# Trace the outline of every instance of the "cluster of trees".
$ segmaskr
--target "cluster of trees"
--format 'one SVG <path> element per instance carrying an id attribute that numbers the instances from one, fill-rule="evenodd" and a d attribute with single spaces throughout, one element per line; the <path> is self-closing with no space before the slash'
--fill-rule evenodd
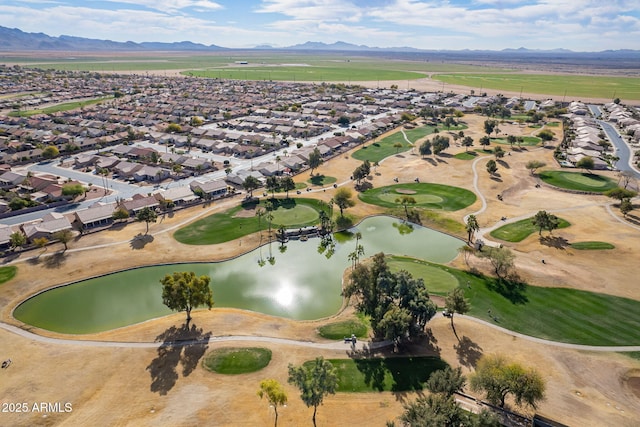
<path id="1" fill-rule="evenodd" d="M 14 250 L 21 247 L 25 246 L 27 243 L 27 238 L 24 233 L 20 231 L 12 232 L 9 237 L 9 241 L 10 247 Z M 68 243 L 70 242 L 74 235 L 72 231 L 68 229 L 66 229 L 53 233 L 52 238 L 53 241 L 57 241 L 63 244 L 65 252 L 68 248 Z M 50 241 L 45 237 L 41 238 L 36 238 L 32 241 L 34 245 L 41 248 L 46 246 Z"/>
<path id="2" fill-rule="evenodd" d="M 420 155 L 423 157 L 427 155 L 433 154 L 437 155 L 441 153 L 445 150 L 450 147 L 450 142 L 449 138 L 441 135 L 436 135 L 433 139 L 425 141 L 420 145 L 419 150 Z M 471 145 L 473 141 L 471 138 Z"/>
<path id="3" fill-rule="evenodd" d="M 436 312 L 436 305 L 430 298 L 428 292 L 422 279 L 415 279 L 406 271 L 392 273 L 387 265 L 384 253 L 378 253 L 372 257 L 370 265 L 358 264 L 351 272 L 348 283 L 343 292 L 346 297 L 355 297 L 358 311 L 369 316 L 372 329 L 376 337 L 390 339 L 398 342 L 403 339 L 417 336 L 423 333 L 426 324 Z"/>
<path id="4" fill-rule="evenodd" d="M 295 188 L 295 183 L 292 177 L 290 176 L 276 177 L 278 176 L 269 176 L 266 181 L 266 187 L 268 192 L 269 190 L 272 194 L 272 197 L 275 197 L 275 192 L 277 191 L 284 190 L 286 193 L 286 197 L 289 198 L 289 191 L 294 190 Z"/>
<path id="5" fill-rule="evenodd" d="M 617 187 L 612 189 L 605 192 L 605 195 L 611 198 L 619 200 L 619 208 L 623 215 L 626 217 L 627 214 L 633 210 L 633 205 L 631 201 L 632 198 L 636 197 L 638 193 L 636 191 L 630 190 L 625 187 Z"/>
<path id="6" fill-rule="evenodd" d="M 371 164 L 369 160 L 364 160 L 363 163 L 356 167 L 352 174 L 352 179 L 356 180 L 356 186 L 360 186 L 362 182 L 371 172 Z"/>

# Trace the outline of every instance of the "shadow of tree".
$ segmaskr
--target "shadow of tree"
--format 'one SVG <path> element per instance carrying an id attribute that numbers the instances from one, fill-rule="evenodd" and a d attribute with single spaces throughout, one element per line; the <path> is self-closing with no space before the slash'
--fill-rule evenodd
<path id="1" fill-rule="evenodd" d="M 509 164 L 505 161 L 501 159 L 497 160 L 498 161 L 496 162 L 506 169 L 510 169 L 510 168 Z"/>
<path id="2" fill-rule="evenodd" d="M 556 236 L 540 236 L 539 240 L 541 244 L 546 246 L 551 247 L 558 249 L 563 249 L 570 245 L 569 244 L 568 240 L 562 237 Z"/>
<path id="3" fill-rule="evenodd" d="M 468 368 L 475 367 L 478 361 L 483 354 L 482 349 L 478 344 L 474 342 L 467 336 L 463 336 L 458 343 L 454 345 L 454 350 L 455 348 L 457 354 L 458 360 L 462 365 Z"/>
<path id="4" fill-rule="evenodd" d="M 203 328 L 197 328 L 194 323 L 190 327 L 185 323 L 180 327 L 172 326 L 156 337 L 155 342 L 162 342 L 157 351 L 157 356 L 146 369 L 151 374 L 151 383 L 150 390 L 164 396 L 174 387 L 179 377 L 177 365 L 182 364 L 182 373 L 183 377 L 190 375 L 196 368 L 199 361 L 207 350 L 211 332 L 203 333 Z"/>
<path id="5" fill-rule="evenodd" d="M 154 239 L 155 238 L 151 235 L 146 234 L 144 235 L 140 233 L 138 235 L 134 236 L 134 237 L 130 242 L 130 247 L 135 250 L 140 250 L 144 248 L 147 244 L 153 242 Z"/>
<path id="6" fill-rule="evenodd" d="M 54 269 L 59 268 L 64 264 L 67 258 L 67 255 L 65 251 L 57 252 L 49 256 L 44 259 L 43 264 L 46 268 Z"/>
<path id="7" fill-rule="evenodd" d="M 490 179 L 497 182 L 503 182 L 503 181 L 500 177 L 499 175 L 495 174 L 491 176 Z"/>
<path id="8" fill-rule="evenodd" d="M 436 166 L 437 164 L 437 162 L 433 159 L 429 157 L 423 157 L 423 161 L 424 160 L 430 163 L 431 165 Z"/>
<path id="9" fill-rule="evenodd" d="M 490 290 L 498 293 L 514 304 L 525 304 L 528 300 L 526 293 L 527 285 L 517 275 L 513 274 L 508 278 L 500 278 L 489 281 L 487 281 L 487 285 Z"/>

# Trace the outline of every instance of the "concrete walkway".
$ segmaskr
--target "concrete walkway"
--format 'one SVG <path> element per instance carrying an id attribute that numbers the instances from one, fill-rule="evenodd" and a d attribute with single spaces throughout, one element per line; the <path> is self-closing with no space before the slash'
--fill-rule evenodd
<path id="1" fill-rule="evenodd" d="M 354 346 L 342 340 L 321 343 L 317 342 L 296 340 L 276 337 L 256 336 L 239 336 L 235 335 L 211 337 L 207 340 L 189 340 L 170 342 L 131 342 L 84 340 L 68 339 L 45 337 L 17 327 L 12 325 L 0 322 L 0 328 L 25 338 L 38 342 L 57 345 L 72 345 L 89 347 L 132 348 L 155 348 L 166 345 L 186 346 L 196 344 L 226 342 L 269 343 L 327 350 L 370 350 L 382 348 L 392 345 L 391 341 L 370 342 L 360 341 Z M 511 331 L 489 322 L 465 315 L 458 316 L 497 330 L 505 334 L 540 344 L 576 350 L 604 352 L 621 352 L 640 351 L 640 345 L 634 346 L 594 346 L 563 343 L 534 337 Z"/>

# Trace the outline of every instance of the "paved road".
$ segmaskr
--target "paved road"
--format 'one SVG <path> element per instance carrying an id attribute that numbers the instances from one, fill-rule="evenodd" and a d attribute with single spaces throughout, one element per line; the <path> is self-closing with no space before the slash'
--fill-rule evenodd
<path id="1" fill-rule="evenodd" d="M 622 171 L 628 171 L 634 174 L 637 179 L 640 179 L 640 171 L 633 166 L 632 161 L 633 158 L 631 149 L 627 143 L 623 140 L 614 126 L 607 122 L 598 119 L 598 122 L 607 136 L 616 149 L 616 154 L 619 158 L 619 160 L 615 165 L 616 169 Z"/>

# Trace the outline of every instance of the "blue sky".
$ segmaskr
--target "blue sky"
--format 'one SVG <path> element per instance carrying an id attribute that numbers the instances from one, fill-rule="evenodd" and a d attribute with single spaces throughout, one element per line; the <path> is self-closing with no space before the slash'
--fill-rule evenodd
<path id="1" fill-rule="evenodd" d="M 233 48 L 248 48 L 267 43 L 275 47 L 286 46 L 312 41 L 331 43 L 338 41 L 382 47 L 409 46 L 424 49 L 499 49 L 524 47 L 532 49 L 564 48 L 579 51 L 597 51 L 609 49 L 640 49 L 640 0 L 340 0 L 25 0 L 2 0 L 0 6 L 0 25 L 29 32 L 41 32 L 54 36 L 64 35 L 120 41 L 190 41 Z"/>

